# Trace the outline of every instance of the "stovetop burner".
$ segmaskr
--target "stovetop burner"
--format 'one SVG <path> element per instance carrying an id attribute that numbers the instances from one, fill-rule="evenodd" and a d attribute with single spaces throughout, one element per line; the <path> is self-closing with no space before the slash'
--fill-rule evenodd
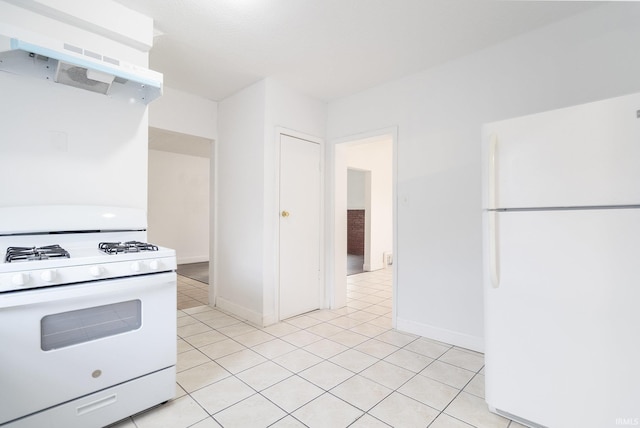
<path id="1" fill-rule="evenodd" d="M 103 242 L 99 243 L 98 248 L 102 251 L 108 254 L 128 253 L 132 253 L 144 251 L 158 251 L 158 247 L 154 245 L 137 241 L 128 241 L 126 242 Z"/>
<path id="2" fill-rule="evenodd" d="M 50 246 L 36 247 L 8 247 L 5 258 L 5 262 L 23 261 L 46 260 L 53 258 L 70 258 L 70 255 L 68 251 L 58 245 L 48 245 Z"/>

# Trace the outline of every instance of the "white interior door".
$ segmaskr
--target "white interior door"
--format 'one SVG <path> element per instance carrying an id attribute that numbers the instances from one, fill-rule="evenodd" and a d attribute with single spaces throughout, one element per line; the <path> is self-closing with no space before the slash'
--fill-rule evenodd
<path id="1" fill-rule="evenodd" d="M 280 185 L 279 270 L 279 285 L 280 319 L 284 319 L 319 308 L 321 300 L 320 265 L 320 191 L 321 187 L 320 174 L 320 144 L 285 135 L 280 136 Z"/>

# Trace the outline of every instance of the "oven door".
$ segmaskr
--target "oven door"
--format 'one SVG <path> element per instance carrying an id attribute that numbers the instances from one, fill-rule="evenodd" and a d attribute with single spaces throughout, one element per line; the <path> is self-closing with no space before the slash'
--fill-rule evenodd
<path id="1" fill-rule="evenodd" d="M 176 272 L 155 274 L 0 294 L 0 424 L 10 421 L 59 404 L 175 365 L 176 361 Z"/>

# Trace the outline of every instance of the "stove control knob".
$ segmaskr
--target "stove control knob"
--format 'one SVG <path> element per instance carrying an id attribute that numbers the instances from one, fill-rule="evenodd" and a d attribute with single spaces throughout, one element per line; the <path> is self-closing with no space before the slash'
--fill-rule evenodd
<path id="1" fill-rule="evenodd" d="M 41 279 L 45 282 L 51 282 L 55 280 L 56 275 L 56 271 L 54 270 L 46 270 L 41 273 Z"/>
<path id="2" fill-rule="evenodd" d="M 136 262 L 138 261 L 131 263 L 131 270 L 134 272 L 138 272 L 142 269 L 141 268 L 140 262 Z"/>
<path id="3" fill-rule="evenodd" d="M 89 270 L 90 275 L 97 278 L 98 277 L 100 277 L 103 273 L 104 269 L 100 266 L 96 265 L 92 266 L 91 266 Z"/>
<path id="4" fill-rule="evenodd" d="M 157 260 L 153 260 L 149 262 L 149 268 L 152 270 L 158 270 L 159 266 L 159 262 Z"/>
<path id="5" fill-rule="evenodd" d="M 23 286 L 24 285 L 28 282 L 30 277 L 29 273 L 17 273 L 12 276 L 12 281 L 13 285 L 19 286 Z"/>

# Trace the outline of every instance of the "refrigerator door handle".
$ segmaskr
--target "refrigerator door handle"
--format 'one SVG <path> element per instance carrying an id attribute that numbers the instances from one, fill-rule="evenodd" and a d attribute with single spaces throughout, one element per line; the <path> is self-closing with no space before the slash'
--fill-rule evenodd
<path id="1" fill-rule="evenodd" d="M 498 288 L 500 284 L 499 270 L 500 266 L 499 262 L 500 258 L 498 229 L 498 213 L 494 212 L 489 212 L 489 241 L 490 273 L 490 280 L 493 288 Z"/>
<path id="2" fill-rule="evenodd" d="M 489 175 L 488 179 L 489 183 L 488 188 L 489 195 L 488 196 L 488 208 L 491 209 L 497 208 L 497 202 L 496 197 L 498 189 L 497 188 L 497 165 L 498 143 L 498 139 L 496 133 L 491 134 L 489 144 Z"/>

